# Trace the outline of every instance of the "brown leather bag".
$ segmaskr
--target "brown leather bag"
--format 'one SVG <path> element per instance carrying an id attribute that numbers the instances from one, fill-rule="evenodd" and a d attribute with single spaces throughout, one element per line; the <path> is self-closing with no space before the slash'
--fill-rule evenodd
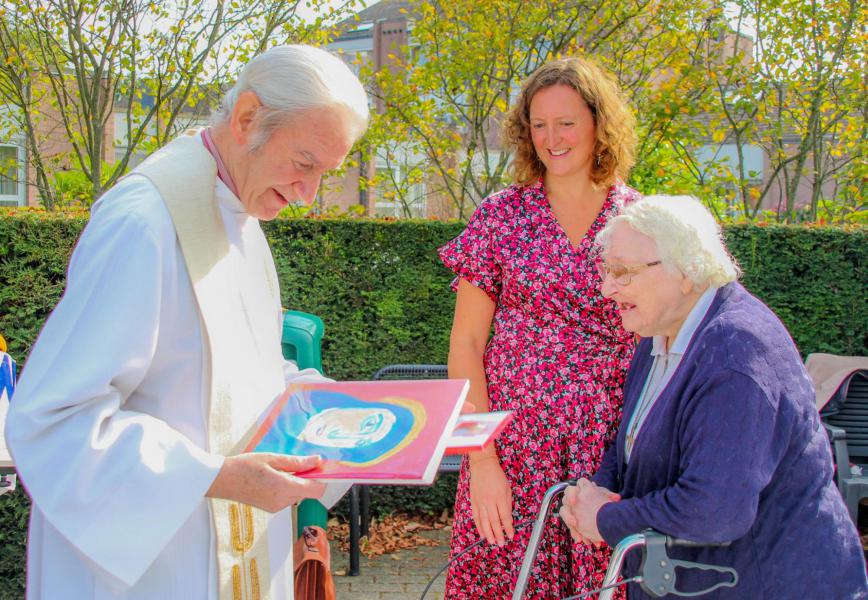
<path id="1" fill-rule="evenodd" d="M 336 600 L 335 590 L 330 567 L 330 551 L 326 532 L 319 526 L 306 526 L 293 548 L 295 591 L 295 600 Z"/>

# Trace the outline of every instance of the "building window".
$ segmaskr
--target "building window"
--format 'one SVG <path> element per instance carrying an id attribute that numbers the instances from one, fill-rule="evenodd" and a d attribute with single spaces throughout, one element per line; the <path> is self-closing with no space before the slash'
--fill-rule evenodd
<path id="1" fill-rule="evenodd" d="M 424 218 L 427 212 L 426 201 L 426 185 L 419 179 L 418 166 L 418 156 L 414 156 L 403 148 L 398 148 L 392 153 L 381 151 L 376 158 L 376 184 L 373 190 L 376 199 L 373 212 L 376 216 Z"/>
<path id="2" fill-rule="evenodd" d="M 127 116 L 125 111 L 114 112 L 114 161 L 120 160 L 126 155 L 130 141 L 130 133 L 127 126 Z M 147 151 L 136 148 L 130 158 L 129 163 L 129 168 L 133 168 L 142 162 L 148 155 Z M 157 134 L 157 127 L 153 119 L 146 128 L 144 141 L 147 141 L 148 136 L 155 137 Z M 132 121 L 133 132 L 135 135 L 137 129 L 142 121 L 143 116 L 133 116 Z"/>
<path id="3" fill-rule="evenodd" d="M 0 206 L 17 206 L 25 204 L 23 161 L 23 149 L 17 146 L 5 144 L 0 146 Z"/>
<path id="4" fill-rule="evenodd" d="M 723 144 L 718 146 L 708 145 L 700 147 L 696 153 L 696 160 L 706 172 L 713 172 L 717 171 L 734 175 L 738 173 L 738 147 L 734 144 Z M 764 176 L 763 169 L 764 156 L 761 147 L 754 145 L 743 145 L 741 149 L 745 176 L 749 182 L 761 182 Z"/>

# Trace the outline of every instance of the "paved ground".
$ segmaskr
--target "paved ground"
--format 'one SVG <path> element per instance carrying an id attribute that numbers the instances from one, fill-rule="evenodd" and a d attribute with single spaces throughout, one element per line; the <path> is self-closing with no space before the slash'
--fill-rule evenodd
<path id="1" fill-rule="evenodd" d="M 445 563 L 448 558 L 448 548 L 449 530 L 424 531 L 420 534 L 440 542 L 438 546 L 424 546 L 372 558 L 360 557 L 360 576 L 334 575 L 337 600 L 418 600 L 430 580 Z M 332 548 L 332 568 L 335 573 L 347 572 L 349 558 L 348 554 L 337 550 L 333 543 Z M 442 600 L 444 587 L 445 575 L 441 575 L 425 596 L 425 600 Z"/>
<path id="2" fill-rule="evenodd" d="M 355 577 L 337 574 L 348 572 L 349 556 L 332 545 L 332 563 L 337 600 L 418 600 L 428 583 L 448 559 L 449 528 L 432 531 L 424 531 L 419 534 L 438 541 L 439 546 L 422 546 L 409 550 L 402 550 L 393 554 L 386 554 L 369 559 L 362 556 L 360 562 L 360 575 Z M 441 573 L 426 595 L 424 600 L 442 600 L 445 578 Z M 868 512 L 863 509 L 860 526 L 867 562 L 868 558 L 868 519 L 864 517 Z"/>

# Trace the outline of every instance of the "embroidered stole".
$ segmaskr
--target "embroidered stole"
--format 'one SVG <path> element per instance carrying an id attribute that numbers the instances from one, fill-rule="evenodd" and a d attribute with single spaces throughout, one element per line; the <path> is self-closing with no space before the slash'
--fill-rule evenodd
<path id="1" fill-rule="evenodd" d="M 274 385 L 284 386 L 280 366 L 262 360 L 275 347 L 265 348 L 272 343 L 279 344 L 279 329 L 275 340 L 257 340 L 254 325 L 263 316 L 251 314 L 241 296 L 243 288 L 227 257 L 230 249 L 224 224 L 214 192 L 217 173 L 215 160 L 202 144 L 197 131 L 188 131 L 149 157 L 129 175 L 139 174 L 149 179 L 163 198 L 171 216 L 193 287 L 201 319 L 204 352 L 203 389 L 208 390 L 208 427 L 209 451 L 227 456 L 242 452 L 258 416 L 274 395 Z M 267 600 L 270 596 L 271 571 L 266 533 L 268 517 L 266 512 L 240 503 L 211 498 L 211 510 L 217 535 L 217 559 L 220 600 Z M 264 265 L 271 294 L 279 294 L 272 265 Z M 273 385 L 263 387 L 263 378 Z"/>

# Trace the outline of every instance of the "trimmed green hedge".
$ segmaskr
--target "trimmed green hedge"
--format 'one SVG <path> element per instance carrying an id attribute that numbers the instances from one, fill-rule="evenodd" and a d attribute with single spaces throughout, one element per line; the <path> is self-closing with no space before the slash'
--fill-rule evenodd
<path id="1" fill-rule="evenodd" d="M 26 534 L 29 515 L 29 499 L 19 484 L 18 488 L 13 492 L 0 497 L 0 599 L 7 600 L 24 598 L 25 582 L 26 573 L 25 569 L 26 559 Z"/>
<path id="2" fill-rule="evenodd" d="M 319 314 L 327 325 L 323 347 L 324 370 L 337 379 L 367 379 L 381 366 L 394 363 L 443 363 L 446 359 L 454 299 L 448 288 L 452 275 L 438 263 L 434 249 L 462 231 L 461 223 L 414 221 L 332 220 L 278 220 L 264 225 L 274 251 L 285 307 Z M 852 355 L 868 355 L 868 275 L 868 236 L 865 229 L 846 230 L 815 227 L 737 225 L 725 228 L 729 247 L 743 267 L 745 286 L 771 306 L 789 328 L 803 355 L 818 351 Z M 0 331 L 7 339 L 11 353 L 22 363 L 47 315 L 61 295 L 70 251 L 84 224 L 84 217 L 8 211 L 0 213 Z M 0 581 L 12 586 L 23 585 L 25 494 L 18 493 L 0 498 Z M 451 505 L 456 478 L 443 476 L 432 490 L 374 488 L 373 509 L 438 512 Z"/>
<path id="3" fill-rule="evenodd" d="M 365 379 L 382 366 L 394 363 L 442 363 L 446 358 L 454 299 L 447 287 L 453 276 L 439 264 L 434 249 L 461 232 L 462 224 L 423 221 L 316 220 L 278 220 L 263 224 L 275 256 L 285 307 L 321 315 L 326 325 L 323 354 L 325 372 L 339 379 Z M 772 307 L 788 327 L 803 355 L 816 351 L 858 355 L 867 354 L 868 243 L 866 230 L 792 226 L 735 225 L 726 227 L 727 244 L 744 269 L 743 284 Z M 41 326 L 62 293 L 70 252 L 85 222 L 84 218 L 28 211 L 0 213 L 0 332 L 6 337 L 11 355 L 25 358 Z"/>
<path id="4" fill-rule="evenodd" d="M 35 340 L 41 327 L 52 308 L 59 300 L 65 285 L 66 270 L 72 249 L 87 219 L 82 216 L 72 217 L 66 215 L 25 211 L 0 211 L 0 332 L 7 341 L 10 354 L 18 360 L 20 366 Z"/>
<path id="5" fill-rule="evenodd" d="M 847 232 L 835 228 L 815 227 L 737 225 L 726 228 L 727 245 L 745 272 L 741 283 L 771 307 L 787 327 L 803 356 L 815 352 L 863 356 L 868 354 L 868 230 L 862 228 Z"/>
<path id="6" fill-rule="evenodd" d="M 279 220 L 264 224 L 271 243 L 286 307 L 319 315 L 324 319 L 323 368 L 329 375 L 338 379 L 367 379 L 381 366 L 397 363 L 443 363 L 446 358 L 454 299 L 448 288 L 452 276 L 440 264 L 433 250 L 461 232 L 461 224 L 411 221 L 327 220 Z"/>

